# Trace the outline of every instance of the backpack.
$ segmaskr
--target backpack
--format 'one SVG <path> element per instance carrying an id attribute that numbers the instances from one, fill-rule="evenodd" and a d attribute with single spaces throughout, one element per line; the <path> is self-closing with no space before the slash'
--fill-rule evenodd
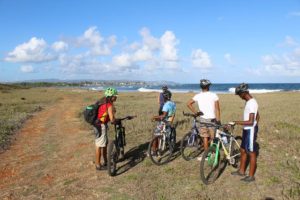
<path id="1" fill-rule="evenodd" d="M 98 101 L 94 104 L 88 106 L 84 109 L 83 114 L 84 118 L 86 122 L 92 125 L 94 125 L 97 119 L 98 114 L 98 110 L 101 105 L 106 103 L 106 101 L 101 100 L 99 101 Z"/>

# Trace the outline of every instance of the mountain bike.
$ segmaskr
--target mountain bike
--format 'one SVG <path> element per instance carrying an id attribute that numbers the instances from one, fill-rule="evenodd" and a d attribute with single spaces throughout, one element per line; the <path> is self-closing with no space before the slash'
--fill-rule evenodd
<path id="1" fill-rule="evenodd" d="M 203 150 L 203 139 L 200 137 L 199 132 L 199 128 L 197 127 L 197 123 L 199 122 L 196 118 L 202 114 L 196 114 L 184 113 L 183 111 L 183 115 L 188 117 L 192 117 L 193 118 L 192 127 L 190 131 L 184 135 L 184 136 L 181 141 L 180 149 L 182 157 L 187 161 L 188 161 L 195 158 L 200 155 Z"/>
<path id="2" fill-rule="evenodd" d="M 110 141 L 109 140 L 108 147 L 107 155 L 108 163 L 107 165 L 108 173 L 110 176 L 114 176 L 116 174 L 117 162 L 120 161 L 120 155 L 124 156 L 124 147 L 126 146 L 125 133 L 125 128 L 122 124 L 122 121 L 125 120 L 130 120 L 136 117 L 137 116 L 127 116 L 127 117 L 119 119 L 116 119 L 114 124 L 115 130 L 115 139 Z"/>
<path id="3" fill-rule="evenodd" d="M 148 149 L 148 153 L 150 158 L 153 163 L 157 165 L 161 165 L 168 162 L 170 159 L 175 149 L 176 141 L 176 135 L 175 128 L 170 125 L 169 122 L 165 121 L 161 121 L 159 122 L 158 122 L 157 126 L 154 132 L 154 137 L 149 144 Z"/>
<path id="4" fill-rule="evenodd" d="M 207 185 L 213 183 L 217 179 L 220 174 L 225 168 L 228 163 L 235 168 L 239 167 L 240 161 L 240 146 L 242 138 L 239 136 L 234 136 L 233 131 L 235 125 L 230 125 L 212 125 L 216 127 L 215 137 L 210 146 L 203 154 L 202 159 L 200 163 L 200 176 L 203 183 Z"/>

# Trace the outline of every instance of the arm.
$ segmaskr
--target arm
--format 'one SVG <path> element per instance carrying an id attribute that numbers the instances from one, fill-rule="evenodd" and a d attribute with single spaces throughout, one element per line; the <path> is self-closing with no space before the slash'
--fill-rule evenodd
<path id="1" fill-rule="evenodd" d="M 193 104 L 196 102 L 192 99 L 190 99 L 187 104 L 187 106 L 195 115 L 197 112 L 193 106 Z"/>
<path id="2" fill-rule="evenodd" d="M 153 116 L 152 119 L 154 121 L 160 121 L 166 117 L 167 116 L 167 112 L 163 112 L 163 114 L 158 116 Z"/>
<path id="3" fill-rule="evenodd" d="M 108 113 L 111 123 L 114 123 L 115 121 L 114 110 L 115 110 L 113 106 L 110 106 L 108 109 Z"/>
<path id="4" fill-rule="evenodd" d="M 254 113 L 250 113 L 249 116 L 249 120 L 247 121 L 234 121 L 235 124 L 241 125 L 252 126 L 254 123 Z"/>
<path id="5" fill-rule="evenodd" d="M 259 123 L 260 117 L 259 112 L 257 112 L 256 120 L 258 124 Z"/>
<path id="6" fill-rule="evenodd" d="M 220 108 L 219 101 L 215 101 L 215 109 L 216 121 L 219 121 L 220 123 Z"/>

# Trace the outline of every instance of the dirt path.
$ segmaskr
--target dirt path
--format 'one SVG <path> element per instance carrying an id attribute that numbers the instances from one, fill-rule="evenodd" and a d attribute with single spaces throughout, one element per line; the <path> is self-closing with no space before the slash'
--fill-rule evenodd
<path id="1" fill-rule="evenodd" d="M 65 185 L 66 186 L 75 180 L 81 178 L 79 172 L 86 168 L 93 167 L 90 157 L 86 160 L 79 159 L 81 151 L 88 151 L 92 151 L 91 145 L 89 137 L 81 138 L 84 134 L 80 134 L 80 120 L 76 117 L 78 108 L 68 105 L 74 105 L 74 103 L 71 104 L 71 98 L 67 96 L 56 105 L 49 107 L 42 111 L 36 114 L 36 116 L 27 121 L 22 129 L 17 135 L 16 140 L 9 150 L 0 155 L 0 191 L 0 199 L 30 199 L 56 197 L 67 194 Z M 72 191 L 72 195 L 76 195 L 76 191 Z M 89 156 L 94 154 L 91 152 Z"/>

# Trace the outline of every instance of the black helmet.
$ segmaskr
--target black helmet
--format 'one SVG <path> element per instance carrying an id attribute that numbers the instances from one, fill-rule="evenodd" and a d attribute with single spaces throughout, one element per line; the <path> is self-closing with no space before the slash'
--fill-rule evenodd
<path id="1" fill-rule="evenodd" d="M 205 79 L 201 79 L 200 82 L 200 87 L 202 88 L 203 87 L 207 87 L 211 85 L 211 82 L 209 80 Z"/>
<path id="2" fill-rule="evenodd" d="M 242 83 L 236 87 L 235 90 L 235 94 L 238 95 L 245 92 L 249 92 L 248 87 L 249 89 L 248 84 L 244 83 Z"/>
<path id="3" fill-rule="evenodd" d="M 169 100 L 171 99 L 172 94 L 169 90 L 165 90 L 162 94 L 164 99 Z"/>
<path id="4" fill-rule="evenodd" d="M 165 90 L 163 91 L 168 90 L 168 86 L 167 85 L 163 85 L 162 88 L 162 90 Z"/>

